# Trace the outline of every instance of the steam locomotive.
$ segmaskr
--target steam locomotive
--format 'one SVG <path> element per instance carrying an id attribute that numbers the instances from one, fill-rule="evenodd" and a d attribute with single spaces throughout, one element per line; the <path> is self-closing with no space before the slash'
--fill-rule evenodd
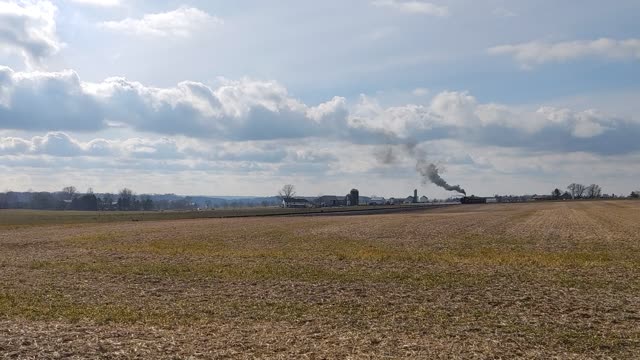
<path id="1" fill-rule="evenodd" d="M 466 197 L 461 198 L 460 200 L 461 204 L 486 204 L 487 202 L 487 198 L 483 197 L 470 196 L 470 197 L 464 196 Z"/>

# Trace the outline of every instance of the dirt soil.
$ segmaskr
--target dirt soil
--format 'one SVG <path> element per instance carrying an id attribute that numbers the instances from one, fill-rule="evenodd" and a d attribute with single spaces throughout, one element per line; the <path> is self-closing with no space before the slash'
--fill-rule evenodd
<path id="1" fill-rule="evenodd" d="M 26 226 L 0 229 L 0 358 L 36 359 L 99 358 L 117 359 L 296 358 L 324 359 L 343 358 L 528 358 L 539 359 L 640 358 L 640 201 L 600 201 L 456 206 L 411 213 L 345 217 L 341 216 L 182 220 Z"/>

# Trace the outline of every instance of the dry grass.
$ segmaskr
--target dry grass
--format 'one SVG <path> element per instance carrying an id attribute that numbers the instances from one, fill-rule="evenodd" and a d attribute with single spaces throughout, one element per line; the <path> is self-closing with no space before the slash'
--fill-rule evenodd
<path id="1" fill-rule="evenodd" d="M 425 204 L 420 206 L 406 205 L 370 206 L 319 208 L 302 208 L 296 209 L 273 207 L 241 208 L 233 208 L 197 211 L 69 211 L 30 210 L 18 209 L 0 209 L 0 230 L 7 230 L 38 226 L 67 224 L 68 225 L 106 223 L 131 221 L 135 222 L 198 219 L 287 216 L 328 214 L 374 213 L 386 213 L 418 211 L 425 207 L 432 208 L 440 207 L 436 205 Z"/>
<path id="2" fill-rule="evenodd" d="M 211 358 L 337 358 L 400 357 L 453 358 L 639 358 L 640 346 L 640 202 L 620 201 L 461 206 L 437 209 L 428 212 L 354 217 L 209 219 L 155 222 L 39 226 L 0 229 L 0 353 L 9 358 Z"/>

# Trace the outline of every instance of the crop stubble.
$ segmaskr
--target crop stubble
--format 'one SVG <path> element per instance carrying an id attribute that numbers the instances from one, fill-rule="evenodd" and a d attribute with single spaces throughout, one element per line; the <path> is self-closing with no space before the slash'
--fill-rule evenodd
<path id="1" fill-rule="evenodd" d="M 418 213 L 351 217 L 208 219 L 173 221 L 24 227 L 0 230 L 0 353 L 7 357 L 203 358 L 216 357 L 248 358 L 261 357 L 301 358 L 372 357 L 487 358 L 491 357 L 562 358 L 639 357 L 640 345 L 640 202 L 613 201 L 457 206 Z"/>

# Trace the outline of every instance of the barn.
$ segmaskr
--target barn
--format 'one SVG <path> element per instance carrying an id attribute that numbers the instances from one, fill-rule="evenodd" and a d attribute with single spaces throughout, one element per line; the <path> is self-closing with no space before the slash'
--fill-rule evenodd
<path id="1" fill-rule="evenodd" d="M 308 200 L 300 198 L 287 198 L 282 200 L 282 207 L 287 208 L 306 208 L 311 207 L 311 203 Z"/>

